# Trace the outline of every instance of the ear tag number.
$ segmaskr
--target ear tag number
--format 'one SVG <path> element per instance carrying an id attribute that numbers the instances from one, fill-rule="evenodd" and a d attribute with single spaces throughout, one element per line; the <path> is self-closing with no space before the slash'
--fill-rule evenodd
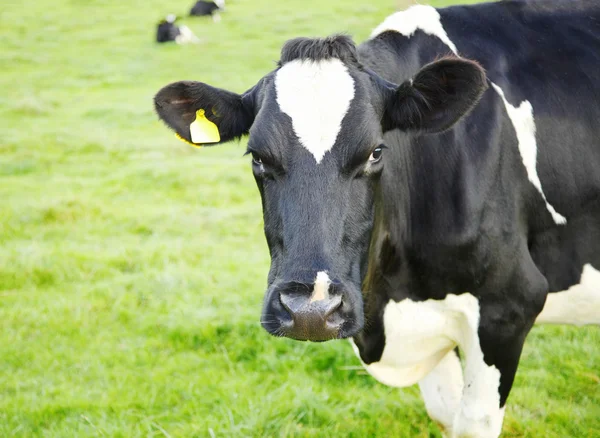
<path id="1" fill-rule="evenodd" d="M 190 136 L 193 143 L 195 144 L 216 143 L 220 141 L 220 134 L 217 126 L 206 118 L 204 109 L 200 109 L 196 111 L 196 120 L 190 124 Z"/>

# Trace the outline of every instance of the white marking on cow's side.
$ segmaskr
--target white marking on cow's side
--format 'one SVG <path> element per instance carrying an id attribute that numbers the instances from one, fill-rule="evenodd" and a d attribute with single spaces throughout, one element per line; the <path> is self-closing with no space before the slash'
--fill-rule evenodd
<path id="1" fill-rule="evenodd" d="M 419 381 L 419 388 L 429 416 L 440 425 L 444 436 L 449 437 L 453 437 L 453 426 L 454 418 L 459 408 L 463 389 L 463 370 L 458 356 L 455 351 L 450 351 L 432 371 Z"/>
<path id="2" fill-rule="evenodd" d="M 184 25 L 180 26 L 179 25 L 180 34 L 176 36 L 176 40 L 175 38 L 176 43 L 181 44 L 193 43 L 195 44 L 200 42 L 196 35 L 192 32 L 190 28 Z"/>
<path id="3" fill-rule="evenodd" d="M 349 108 L 355 92 L 353 79 L 344 65 L 339 59 L 334 58 L 317 62 L 309 60 L 294 60 L 283 65 L 276 74 L 275 85 L 277 96 L 277 101 L 281 110 L 291 118 L 293 129 L 301 144 L 312 153 L 317 163 L 321 161 L 326 152 L 333 147 L 341 127 L 342 121 Z"/>
<path id="4" fill-rule="evenodd" d="M 329 298 L 329 287 L 331 283 L 327 273 L 323 271 L 318 272 L 315 280 L 313 293 L 310 299 L 310 303 L 327 299 Z"/>
<path id="5" fill-rule="evenodd" d="M 565 217 L 561 215 L 549 204 L 542 188 L 540 180 L 537 171 L 537 152 L 536 129 L 532 106 L 530 102 L 526 100 L 522 101 L 519 107 L 515 107 L 508 102 L 502 89 L 494 83 L 491 83 L 493 87 L 503 100 L 507 112 L 516 132 L 519 151 L 530 181 L 538 191 L 542 197 L 548 210 L 557 224 L 564 224 L 567 222 Z"/>
<path id="6" fill-rule="evenodd" d="M 414 5 L 406 10 L 394 13 L 385 19 L 371 34 L 371 39 L 386 31 L 395 31 L 407 37 L 411 37 L 418 29 L 430 35 L 438 37 L 442 41 L 455 53 L 458 53 L 455 45 L 449 38 L 441 23 L 441 18 L 439 13 L 434 7 L 426 5 Z"/>
<path id="7" fill-rule="evenodd" d="M 437 366 L 448 353 L 458 345 L 465 357 L 464 368 L 464 386 L 459 406 L 453 420 L 453 431 L 458 436 L 497 437 L 501 431 L 504 412 L 500 407 L 499 385 L 500 373 L 495 366 L 488 366 L 484 360 L 478 337 L 479 317 L 479 301 L 470 293 L 459 295 L 449 295 L 443 300 L 430 300 L 418 302 L 407 299 L 397 302 L 390 300 L 384 310 L 383 320 L 385 335 L 385 345 L 380 361 L 363 366 L 371 375 L 386 385 L 401 387 L 412 385 L 422 379 Z M 358 348 L 352 343 L 355 351 L 358 356 Z"/>
<path id="8" fill-rule="evenodd" d="M 596 324 L 600 324 L 600 271 L 587 263 L 583 268 L 583 270 L 579 284 L 574 285 L 566 291 L 548 294 L 547 300 L 543 310 L 537 318 L 535 323 L 568 324 L 577 325 Z"/>
<path id="9" fill-rule="evenodd" d="M 537 173 L 537 144 L 535 135 L 536 129 L 533 114 L 533 109 L 529 101 L 523 101 L 517 109 L 506 100 L 503 90 L 497 85 L 492 83 L 493 87 L 501 97 L 516 132 L 520 153 L 528 174 L 528 178 L 541 195 L 556 224 L 566 224 L 566 218 L 558 213 L 548 202 L 541 185 L 541 182 Z M 441 23 L 441 17 L 437 10 L 431 6 L 421 5 L 415 5 L 404 11 L 398 12 L 386 18 L 371 34 L 372 38 L 386 31 L 395 31 L 407 37 L 411 37 L 416 30 L 420 30 L 430 35 L 435 36 L 447 45 L 455 55 L 459 56 L 458 50 L 455 44 L 451 41 Z"/>

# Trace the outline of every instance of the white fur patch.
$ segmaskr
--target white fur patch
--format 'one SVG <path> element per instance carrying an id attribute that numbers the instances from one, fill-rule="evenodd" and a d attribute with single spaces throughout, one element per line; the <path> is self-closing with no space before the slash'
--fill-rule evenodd
<path id="1" fill-rule="evenodd" d="M 551 206 L 547 200 L 541 185 L 541 182 L 537 173 L 537 155 L 536 128 L 533 113 L 532 105 L 526 100 L 522 102 L 518 108 L 511 105 L 506 99 L 503 90 L 497 85 L 492 82 L 492 86 L 501 97 L 503 101 L 509 117 L 515 129 L 520 153 L 530 181 L 538 191 L 546 204 L 546 207 L 552 216 L 556 224 L 564 224 L 567 222 L 565 217 L 561 215 Z"/>
<path id="2" fill-rule="evenodd" d="M 419 388 L 428 413 L 431 418 L 441 425 L 444 437 L 454 437 L 453 428 L 454 418 L 459 408 L 464 384 L 462 367 L 459 358 L 455 351 L 450 351 L 432 371 L 419 381 Z"/>
<path id="3" fill-rule="evenodd" d="M 326 272 L 322 271 L 318 272 L 315 280 L 313 293 L 310 299 L 310 302 L 321 301 L 329 298 L 329 286 L 331 282 Z"/>
<path id="4" fill-rule="evenodd" d="M 425 5 L 414 5 L 406 10 L 394 13 L 385 19 L 371 34 L 371 39 L 386 31 L 395 31 L 407 37 L 412 36 L 418 29 L 430 35 L 438 37 L 442 41 L 455 53 L 458 53 L 455 45 L 449 38 L 441 23 L 440 15 L 436 9 L 431 6 Z"/>
<path id="5" fill-rule="evenodd" d="M 201 42 L 191 30 L 190 28 L 184 25 L 181 26 L 179 26 L 180 33 L 176 38 L 175 40 L 177 44 L 184 44 L 191 43 L 195 44 Z"/>
<path id="6" fill-rule="evenodd" d="M 341 128 L 342 121 L 348 110 L 355 93 L 353 79 L 342 62 L 338 59 L 330 59 L 316 62 L 308 60 L 296 60 L 286 63 L 277 73 L 275 79 L 275 85 L 277 96 L 277 101 L 281 110 L 291 118 L 294 131 L 303 147 L 312 153 L 317 163 L 321 161 L 326 152 L 332 149 Z"/>
<path id="7" fill-rule="evenodd" d="M 600 272 L 589 264 L 583 266 L 583 270 L 579 284 L 572 286 L 566 291 L 548 294 L 547 300 L 543 310 L 537 318 L 535 323 L 570 324 L 575 325 L 600 324 Z"/>
<path id="8" fill-rule="evenodd" d="M 537 161 L 537 144 L 535 134 L 535 124 L 533 114 L 533 109 L 529 101 L 523 101 L 517 109 L 506 100 L 503 90 L 497 85 L 492 83 L 493 87 L 503 100 L 510 119 L 516 132 L 520 153 L 528 174 L 528 178 L 541 195 L 556 224 L 563 224 L 567 222 L 565 217 L 561 215 L 549 204 L 543 191 L 536 167 Z M 430 35 L 435 36 L 447 45 L 455 55 L 459 56 L 457 47 L 449 38 L 441 23 L 440 16 L 436 9 L 430 6 L 422 5 L 415 5 L 404 11 L 398 12 L 388 17 L 371 33 L 372 38 L 386 31 L 396 31 L 407 37 L 411 36 L 416 30 L 420 30 Z"/>
<path id="9" fill-rule="evenodd" d="M 365 365 L 365 369 L 375 378 L 385 384 L 399 387 L 411 385 L 421 380 L 436 367 L 455 346 L 459 346 L 465 357 L 464 374 L 464 386 L 459 404 L 452 423 L 452 428 L 456 436 L 497 437 L 501 432 L 504 410 L 500 408 L 500 398 L 499 391 L 500 373 L 495 366 L 488 366 L 484 361 L 478 337 L 479 317 L 479 302 L 473 295 L 466 293 L 461 295 L 449 295 L 443 300 L 429 300 L 418 303 L 408 299 L 397 302 L 391 301 L 385 306 L 383 318 L 386 344 L 380 361 Z M 358 356 L 358 348 L 352 343 L 355 351 Z"/>
<path id="10" fill-rule="evenodd" d="M 417 302 L 408 299 L 398 302 L 391 301 L 385 306 L 383 319 L 386 343 L 381 359 L 377 362 L 365 366 L 366 370 L 378 380 L 389 386 L 402 387 L 409 386 L 416 383 L 431 371 L 443 358 L 450 351 L 456 346 L 455 335 L 459 336 L 461 323 L 461 312 L 453 312 L 446 308 L 445 301 L 430 300 L 423 302 Z M 451 302 L 457 296 L 449 296 Z"/>

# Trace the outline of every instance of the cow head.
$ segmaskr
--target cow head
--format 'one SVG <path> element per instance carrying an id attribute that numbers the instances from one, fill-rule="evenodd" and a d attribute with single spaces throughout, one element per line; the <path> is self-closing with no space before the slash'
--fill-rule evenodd
<path id="1" fill-rule="evenodd" d="M 379 178 L 386 165 L 387 148 L 383 141 L 385 131 L 397 129 L 418 133 L 435 133 L 449 128 L 474 106 L 486 86 L 485 73 L 475 62 L 455 58 L 441 59 L 422 68 L 414 78 L 400 85 L 388 83 L 360 64 L 354 44 L 346 35 L 321 39 L 294 39 L 284 45 L 277 69 L 265 76 L 252 88 L 241 95 L 197 82 L 177 82 L 164 87 L 154 98 L 159 117 L 182 138 L 191 143 L 190 127 L 199 109 L 204 109 L 206 118 L 218 127 L 221 143 L 249 133 L 248 152 L 252 158 L 251 166 L 262 200 L 265 232 L 271 256 L 271 262 L 261 324 L 271 334 L 302 340 L 320 341 L 353 336 L 364 326 L 362 287 L 367 268 Z"/>

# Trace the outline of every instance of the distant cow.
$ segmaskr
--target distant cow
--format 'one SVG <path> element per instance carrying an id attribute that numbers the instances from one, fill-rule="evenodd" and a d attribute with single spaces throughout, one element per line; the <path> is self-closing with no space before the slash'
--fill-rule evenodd
<path id="1" fill-rule="evenodd" d="M 186 25 L 177 26 L 175 22 L 177 18 L 174 14 L 169 14 L 164 20 L 160 21 L 157 27 L 156 40 L 158 43 L 162 43 L 174 41 L 179 44 L 193 43 L 197 43 L 200 41 Z"/>
<path id="2" fill-rule="evenodd" d="M 190 16 L 212 16 L 214 21 L 219 21 L 220 17 L 219 12 L 224 10 L 225 4 L 225 0 L 220 0 L 208 1 L 198 0 L 195 4 L 190 11 Z"/>
<path id="3" fill-rule="evenodd" d="M 420 4 L 390 16 L 357 48 L 347 36 L 290 40 L 284 45 L 278 66 L 242 95 L 197 82 L 179 82 L 164 87 L 154 98 L 159 117 L 181 137 L 191 143 L 190 123 L 197 138 L 214 123 L 218 128 L 220 140 L 211 132 L 208 137 L 222 143 L 250 132 L 247 148 L 263 205 L 265 234 L 272 259 L 262 317 L 262 325 L 270 334 L 315 342 L 348 337 L 368 372 L 385 384 L 402 387 L 418 382 L 428 411 L 450 437 L 496 437 L 500 434 L 507 398 L 512 386 L 524 341 L 534 322 L 600 324 L 600 5 L 599 1 L 519 0 L 438 9 Z"/>

